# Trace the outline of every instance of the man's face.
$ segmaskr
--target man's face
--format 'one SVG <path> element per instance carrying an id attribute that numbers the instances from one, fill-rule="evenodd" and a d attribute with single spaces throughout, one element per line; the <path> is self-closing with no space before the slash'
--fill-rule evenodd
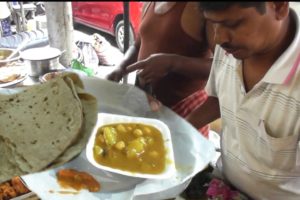
<path id="1" fill-rule="evenodd" d="M 267 53 L 273 46 L 279 31 L 280 22 L 279 24 L 277 19 L 276 21 L 275 14 L 275 10 L 273 5 L 273 7 L 266 2 L 266 12 L 263 14 L 259 13 L 254 7 L 242 8 L 237 5 L 232 6 L 228 9 L 219 11 L 204 11 L 204 15 L 207 20 L 213 24 L 214 32 L 213 37 L 216 43 L 220 45 L 226 51 L 231 54 L 238 59 L 245 59 L 257 55 Z"/>

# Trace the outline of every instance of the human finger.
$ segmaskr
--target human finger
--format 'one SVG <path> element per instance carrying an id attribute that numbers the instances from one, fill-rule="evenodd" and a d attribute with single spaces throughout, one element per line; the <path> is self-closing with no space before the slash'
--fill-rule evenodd
<path id="1" fill-rule="evenodd" d="M 152 96 L 148 94 L 147 93 L 147 97 L 149 105 L 151 110 L 155 112 L 159 111 L 162 105 L 160 101 L 159 101 L 155 98 Z"/>
<path id="2" fill-rule="evenodd" d="M 118 82 L 120 81 L 122 77 L 121 73 L 115 72 L 108 74 L 106 77 L 107 80 Z"/>
<path id="3" fill-rule="evenodd" d="M 138 76 L 140 80 L 143 80 L 141 81 L 145 84 L 152 83 L 153 79 L 153 77 L 148 73 L 144 73 L 145 70 L 142 71 L 139 71 L 141 72 L 137 73 L 137 77 Z"/>
<path id="4" fill-rule="evenodd" d="M 139 69 L 143 69 L 144 67 L 144 62 L 140 61 L 142 62 L 137 62 L 126 67 L 126 73 L 129 73 Z"/>

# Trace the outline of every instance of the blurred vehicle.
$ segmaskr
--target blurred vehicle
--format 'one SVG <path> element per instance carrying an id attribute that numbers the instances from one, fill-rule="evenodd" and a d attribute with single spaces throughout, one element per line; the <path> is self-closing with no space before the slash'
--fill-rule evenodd
<path id="1" fill-rule="evenodd" d="M 72 1 L 73 17 L 73 21 L 99 30 L 106 32 L 114 36 L 118 47 L 122 52 L 124 47 L 124 31 L 123 8 L 123 1 L 115 2 L 82 2 Z M 134 40 L 138 34 L 138 30 L 141 18 L 143 2 L 134 1 L 136 2 L 129 1 L 129 5 L 130 25 L 130 40 L 129 44 L 133 44 Z"/>

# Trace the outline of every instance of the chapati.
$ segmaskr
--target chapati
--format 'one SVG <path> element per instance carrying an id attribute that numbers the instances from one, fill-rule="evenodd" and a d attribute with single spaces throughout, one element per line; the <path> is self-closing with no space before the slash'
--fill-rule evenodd
<path id="1" fill-rule="evenodd" d="M 85 92 L 83 88 L 83 84 L 77 75 L 73 73 L 74 74 L 61 74 L 61 76 L 67 77 L 66 81 L 70 83 L 71 78 L 72 82 L 76 83 L 75 87 L 78 94 L 78 96 L 82 104 L 83 110 L 83 114 L 84 118 L 82 128 L 80 133 L 75 142 L 60 156 L 53 162 L 50 164 L 49 168 L 57 167 L 70 160 L 80 153 L 85 146 L 96 123 L 97 119 L 97 99 L 93 96 Z"/>
<path id="2" fill-rule="evenodd" d="M 62 77 L 59 77 L 42 84 L 31 86 L 24 90 L 14 94 L 0 94 L 0 146 L 1 153 L 0 164 L 0 183 L 14 176 L 27 174 L 43 170 L 47 168 L 57 166 L 66 162 L 73 158 L 81 152 L 85 145 L 87 140 L 91 133 L 92 129 L 96 122 L 97 110 L 97 102 L 95 97 L 84 92 L 83 84 L 77 75 L 69 74 Z"/>

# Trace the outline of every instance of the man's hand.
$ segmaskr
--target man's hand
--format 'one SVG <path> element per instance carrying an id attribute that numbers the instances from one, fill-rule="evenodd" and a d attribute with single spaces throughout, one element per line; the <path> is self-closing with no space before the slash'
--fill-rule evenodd
<path id="1" fill-rule="evenodd" d="M 156 112 L 159 111 L 162 105 L 161 102 L 156 99 L 152 96 L 148 94 L 145 95 L 147 95 L 147 99 L 150 107 L 152 111 Z"/>
<path id="2" fill-rule="evenodd" d="M 117 82 L 119 82 L 126 74 L 125 68 L 129 65 L 136 62 L 140 46 L 140 39 L 141 38 L 137 37 L 134 45 L 131 45 L 126 52 L 124 56 L 124 58 L 116 69 L 111 73 L 106 76 L 106 79 Z"/>
<path id="3" fill-rule="evenodd" d="M 171 68 L 171 58 L 170 54 L 152 54 L 152 55 L 148 57 L 149 58 L 137 62 L 128 66 L 125 71 L 126 74 L 132 72 L 136 70 L 138 70 L 137 75 L 138 76 L 144 81 L 144 84 L 149 84 L 161 79 L 162 78 L 167 75 Z"/>
<path id="4" fill-rule="evenodd" d="M 118 68 L 114 70 L 114 71 L 107 75 L 106 79 L 109 80 L 113 81 L 118 82 L 121 80 L 124 75 L 124 70 L 120 69 L 122 68 Z"/>

